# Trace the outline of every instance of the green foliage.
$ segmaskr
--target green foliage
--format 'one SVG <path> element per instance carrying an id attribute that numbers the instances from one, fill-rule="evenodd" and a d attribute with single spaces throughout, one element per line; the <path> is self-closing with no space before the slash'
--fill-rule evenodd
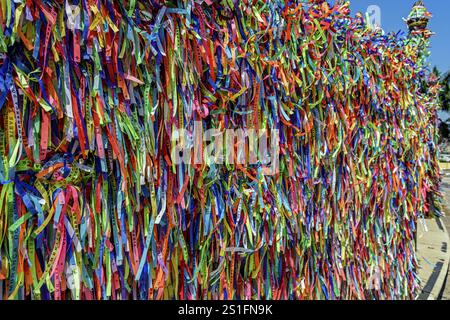
<path id="1" fill-rule="evenodd" d="M 442 89 L 440 93 L 440 98 L 442 109 L 442 110 L 449 111 L 450 109 L 450 71 L 445 74 L 445 75 L 441 77 L 441 83 Z"/>
<path id="2" fill-rule="evenodd" d="M 450 129 L 448 124 L 444 122 L 442 122 L 439 127 L 439 134 L 441 141 L 445 138 L 446 139 L 448 139 L 450 135 Z"/>

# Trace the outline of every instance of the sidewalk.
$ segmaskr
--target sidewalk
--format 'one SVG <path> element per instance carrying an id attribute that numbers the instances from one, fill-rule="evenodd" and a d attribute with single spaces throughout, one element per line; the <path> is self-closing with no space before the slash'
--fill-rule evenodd
<path id="1" fill-rule="evenodd" d="M 439 299 L 442 300 L 450 300 L 450 265 L 447 274 L 446 282 L 441 292 Z M 445 225 L 448 231 L 450 231 L 450 215 L 442 219 L 444 221 L 444 225 Z M 450 235 L 449 233 L 449 237 L 450 239 Z"/>
<path id="2" fill-rule="evenodd" d="M 450 255 L 449 248 L 449 237 L 446 228 L 441 218 L 436 219 L 430 219 L 419 221 L 418 232 L 418 237 L 417 254 L 419 262 L 419 267 L 418 271 L 421 282 L 422 292 L 418 295 L 418 300 L 438 300 L 446 281 L 449 264 Z"/>
<path id="3" fill-rule="evenodd" d="M 444 176 L 441 187 L 443 198 L 443 207 L 446 217 L 435 219 L 431 219 L 425 220 L 426 228 L 419 220 L 418 231 L 417 255 L 419 260 L 419 276 L 422 281 L 421 285 L 422 291 L 417 298 L 420 300 L 433 300 L 437 299 L 450 300 L 450 277 L 447 276 L 449 272 L 450 248 L 450 243 L 448 231 L 450 231 L 450 176 Z"/>

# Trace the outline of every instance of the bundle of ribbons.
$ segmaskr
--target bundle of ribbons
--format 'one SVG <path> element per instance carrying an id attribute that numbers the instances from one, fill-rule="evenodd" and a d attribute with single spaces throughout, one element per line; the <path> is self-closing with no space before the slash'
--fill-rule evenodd
<path id="1" fill-rule="evenodd" d="M 361 15 L 352 16 L 348 4 L 340 0 L 330 5 L 327 1 L 199 0 L 0 0 L 0 299 L 407 299 L 415 296 L 419 283 L 413 236 L 421 217 L 429 213 L 433 196 L 437 192 L 436 137 L 436 103 L 427 81 L 427 69 L 415 35 L 387 34 L 367 24 Z M 173 162 L 173 132 L 184 128 L 185 138 L 201 142 L 194 133 L 194 123 L 201 123 L 202 128 L 279 130 L 278 152 L 270 158 L 280 164 L 275 174 L 264 174 L 261 162 L 252 165 Z"/>

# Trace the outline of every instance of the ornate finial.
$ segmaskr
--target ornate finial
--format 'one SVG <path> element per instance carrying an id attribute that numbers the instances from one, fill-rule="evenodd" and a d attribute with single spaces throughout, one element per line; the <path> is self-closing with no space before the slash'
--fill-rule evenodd
<path id="1" fill-rule="evenodd" d="M 428 25 L 429 21 L 432 16 L 431 14 L 426 8 L 423 3 L 423 1 L 419 0 L 414 5 L 406 21 L 411 32 L 416 32 L 425 31 Z"/>

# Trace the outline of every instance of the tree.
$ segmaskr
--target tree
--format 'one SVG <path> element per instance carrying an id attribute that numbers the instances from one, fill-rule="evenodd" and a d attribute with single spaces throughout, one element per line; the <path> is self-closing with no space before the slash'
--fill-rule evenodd
<path id="1" fill-rule="evenodd" d="M 445 74 L 445 75 L 441 77 L 441 83 L 442 89 L 440 95 L 440 99 L 442 107 L 442 110 L 449 111 L 450 111 L 450 71 Z"/>
<path id="2" fill-rule="evenodd" d="M 448 124 L 444 122 L 441 122 L 439 128 L 439 134 L 441 142 L 444 138 L 447 139 L 449 137 L 450 133 L 450 129 Z"/>

